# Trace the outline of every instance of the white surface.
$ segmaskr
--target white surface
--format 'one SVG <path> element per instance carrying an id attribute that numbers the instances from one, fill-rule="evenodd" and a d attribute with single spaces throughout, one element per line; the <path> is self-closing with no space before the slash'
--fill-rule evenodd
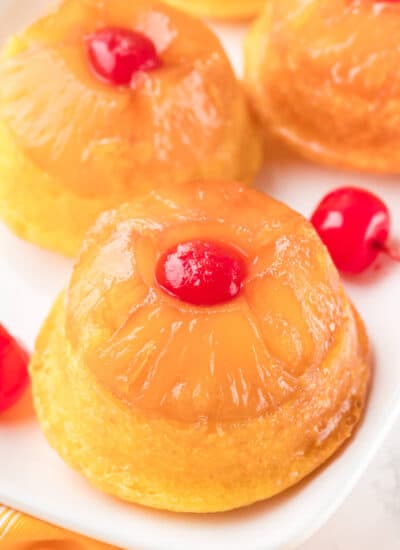
<path id="1" fill-rule="evenodd" d="M 399 550 L 400 546 L 400 421 L 397 421 L 387 440 L 353 492 L 343 505 L 321 530 L 297 550 Z"/>
<path id="2" fill-rule="evenodd" d="M 232 550 L 263 550 L 292 549 L 323 524 L 344 500 L 361 476 L 393 424 L 400 407 L 400 363 L 399 328 L 400 294 L 400 266 L 382 261 L 379 271 L 373 270 L 365 276 L 345 283 L 349 292 L 365 319 L 372 339 L 376 358 L 376 371 L 366 417 L 356 437 L 344 452 L 319 474 L 297 489 L 283 496 L 241 511 L 226 514 L 200 517 L 163 513 L 126 505 L 102 495 L 88 486 L 84 480 L 67 468 L 45 442 L 34 420 L 13 422 L 2 419 L 0 423 L 0 502 L 66 527 L 132 550 L 219 550 L 226 547 Z M 31 346 L 38 329 L 54 297 L 68 277 L 70 263 L 18 240 L 0 225 L 0 319 Z M 400 182 L 395 178 L 365 177 L 330 171 L 292 160 L 270 165 L 259 181 L 259 186 L 308 215 L 320 197 L 330 188 L 347 183 L 355 183 L 369 188 L 380 194 L 391 207 L 396 218 L 393 233 L 400 236 Z M 332 520 L 330 529 L 335 530 L 335 521 L 345 522 L 354 529 L 352 541 L 334 538 L 331 532 L 322 530 L 313 541 L 306 543 L 302 550 L 374 549 L 385 540 L 381 536 L 375 546 L 361 544 L 353 524 L 363 524 L 364 500 L 379 494 L 384 508 L 387 490 L 379 484 L 394 483 L 398 470 L 388 468 L 386 478 L 380 476 L 378 467 L 374 482 L 363 485 L 359 499 L 342 520 L 337 516 Z M 0 4 L 0 35 L 22 21 L 37 4 L 44 4 L 44 0 L 2 0 Z M 224 26 L 222 37 L 237 67 L 240 71 L 240 50 L 237 38 L 243 31 Z M 394 550 L 399 547 L 399 530 L 394 525 L 392 543 L 383 544 L 384 550 Z M 399 518 L 398 493 L 392 494 L 387 505 Z M 394 460 L 399 462 L 398 445 Z"/>

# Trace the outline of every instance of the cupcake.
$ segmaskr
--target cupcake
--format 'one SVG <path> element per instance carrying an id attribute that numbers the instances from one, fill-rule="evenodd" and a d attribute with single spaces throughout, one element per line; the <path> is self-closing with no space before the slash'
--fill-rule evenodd
<path id="1" fill-rule="evenodd" d="M 39 336 L 30 367 L 36 411 L 46 438 L 63 459 L 102 491 L 131 502 L 171 511 L 203 513 L 228 510 L 266 499 L 295 484 L 324 463 L 353 433 L 365 406 L 370 373 L 368 342 L 363 323 L 345 294 L 328 253 L 310 223 L 284 205 L 263 194 L 238 184 L 205 182 L 156 191 L 101 215 L 85 240 L 68 286 L 55 304 Z"/>
<path id="2" fill-rule="evenodd" d="M 278 136 L 307 158 L 321 163 L 358 170 L 387 173 L 400 173 L 400 90 L 398 37 L 400 29 L 400 4 L 392 2 L 332 0 L 328 2 L 291 0 L 271 0 L 266 4 L 264 12 L 249 34 L 246 45 L 246 83 L 267 132 Z"/>
<path id="3" fill-rule="evenodd" d="M 203 23 L 169 7 L 149 0 L 66 0 L 60 7 L 9 41 L 2 54 L 0 68 L 0 216 L 18 235 L 39 245 L 69 255 L 76 255 L 85 231 L 102 211 L 134 198 L 138 194 L 170 185 L 182 186 L 193 180 L 235 178 L 244 181 L 251 180 L 262 163 L 263 147 L 259 129 L 249 109 L 242 89 L 217 38 Z"/>

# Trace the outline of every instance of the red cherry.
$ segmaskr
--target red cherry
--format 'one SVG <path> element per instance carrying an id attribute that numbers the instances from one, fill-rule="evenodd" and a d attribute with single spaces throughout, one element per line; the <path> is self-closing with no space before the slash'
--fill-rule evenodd
<path id="1" fill-rule="evenodd" d="M 13 405 L 20 398 L 29 382 L 28 367 L 29 357 L 27 353 L 7 331 L 1 324 L 0 327 L 0 412 L 4 411 Z"/>
<path id="2" fill-rule="evenodd" d="M 385 204 L 373 194 L 358 188 L 344 187 L 329 193 L 320 203 L 312 216 L 311 221 L 328 249 L 334 262 L 339 270 L 349 273 L 360 273 L 369 267 L 374 261 L 380 252 L 386 252 L 394 259 L 398 259 L 397 254 L 386 245 L 390 229 L 390 214 Z"/>
<path id="3" fill-rule="evenodd" d="M 141 33 L 131 30 L 122 28 L 111 27 L 101 29 L 86 37 L 86 41 L 89 59 L 94 72 L 100 79 L 112 84 L 129 86 L 135 73 L 139 71 L 151 71 L 161 66 L 161 60 L 159 57 L 154 44 L 148 37 Z"/>
<path id="4" fill-rule="evenodd" d="M 246 266 L 243 258 L 234 248 L 214 242 L 194 240 L 179 244 L 165 253 L 159 261 L 156 272 L 156 279 L 160 287 L 168 293 L 182 301 L 199 306 L 210 306 L 230 301 L 238 295 L 241 289 L 243 281 L 246 275 Z"/>

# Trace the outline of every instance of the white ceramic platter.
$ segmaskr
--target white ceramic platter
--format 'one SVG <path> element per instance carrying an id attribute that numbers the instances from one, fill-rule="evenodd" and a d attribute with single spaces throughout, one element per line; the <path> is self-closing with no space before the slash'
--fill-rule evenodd
<path id="1" fill-rule="evenodd" d="M 346 287 L 365 319 L 372 339 L 376 361 L 375 377 L 365 419 L 357 435 L 345 451 L 314 477 L 283 496 L 241 511 L 226 514 L 202 516 L 168 514 L 127 505 L 99 493 L 68 468 L 47 445 L 33 416 L 3 415 L 0 419 L 0 502 L 75 531 L 132 550 L 246 550 L 277 550 L 294 548 L 324 523 L 346 497 L 365 469 L 391 427 L 400 408 L 400 347 L 399 343 L 400 281 L 400 267 L 381 259 L 379 266 L 362 277 L 346 281 Z M 67 279 L 71 263 L 18 240 L 0 225 L 0 319 L 31 348 L 40 325 L 54 297 Z M 393 233 L 400 237 L 400 178 L 369 177 L 322 169 L 285 156 L 278 162 L 272 162 L 259 179 L 258 187 L 285 201 L 305 215 L 309 214 L 321 196 L 335 186 L 350 183 L 361 185 L 378 193 L 391 207 L 394 219 Z M 0 38 L 19 28 L 48 2 L 44 0 L 0 0 Z M 221 37 L 237 70 L 241 70 L 241 39 L 245 28 L 214 25 Z"/>

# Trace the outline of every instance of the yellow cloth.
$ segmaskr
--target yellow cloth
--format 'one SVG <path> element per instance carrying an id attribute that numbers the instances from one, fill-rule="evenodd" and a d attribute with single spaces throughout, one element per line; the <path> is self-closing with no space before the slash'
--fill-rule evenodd
<path id="1" fill-rule="evenodd" d="M 0 550 L 117 550 L 116 547 L 100 543 L 53 526 L 0 505 Z"/>

